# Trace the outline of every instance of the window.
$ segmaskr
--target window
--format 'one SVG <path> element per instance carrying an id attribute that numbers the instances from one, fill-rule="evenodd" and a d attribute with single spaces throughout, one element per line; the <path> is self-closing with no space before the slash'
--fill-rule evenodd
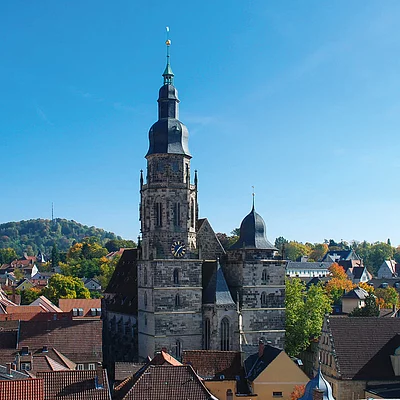
<path id="1" fill-rule="evenodd" d="M 146 308 L 148 303 L 147 298 L 147 292 L 145 292 L 144 295 L 144 305 Z"/>
<path id="2" fill-rule="evenodd" d="M 175 270 L 174 268 L 173 275 L 173 283 L 175 284 L 179 284 L 179 270 L 177 267 Z"/>
<path id="3" fill-rule="evenodd" d="M 267 273 L 267 269 L 264 269 L 262 272 L 262 279 L 261 277 L 262 284 L 266 284 L 269 279 L 269 277 Z"/>
<path id="4" fill-rule="evenodd" d="M 176 294 L 175 299 L 175 307 L 179 307 L 181 305 L 181 301 L 180 296 L 179 294 Z"/>
<path id="5" fill-rule="evenodd" d="M 267 296 L 266 292 L 262 292 L 261 297 L 261 304 L 262 306 L 266 306 L 267 304 Z"/>
<path id="6" fill-rule="evenodd" d="M 84 370 L 84 364 L 77 364 L 77 370 Z"/>
<path id="7" fill-rule="evenodd" d="M 228 389 L 226 393 L 226 400 L 233 400 L 233 393 L 231 389 Z"/>
<path id="8" fill-rule="evenodd" d="M 78 309 L 78 314 L 79 316 L 83 316 L 83 309 L 81 308 Z"/>
<path id="9" fill-rule="evenodd" d="M 91 363 L 88 365 L 88 369 L 91 370 L 95 370 L 95 364 Z"/>
<path id="10" fill-rule="evenodd" d="M 21 363 L 21 368 L 20 366 L 21 370 L 23 370 L 27 371 L 31 370 L 31 363 L 29 362 L 25 362 L 27 363 Z"/>
<path id="11" fill-rule="evenodd" d="M 195 206 L 193 198 L 191 201 L 191 205 L 190 209 L 191 213 L 191 227 L 194 228 L 195 226 Z"/>
<path id="12" fill-rule="evenodd" d="M 99 316 L 101 316 L 101 308 L 97 308 L 96 310 L 96 314 Z"/>
<path id="13" fill-rule="evenodd" d="M 161 227 L 162 225 L 162 203 L 158 202 L 155 203 L 156 221 L 156 225 L 157 227 Z"/>
<path id="14" fill-rule="evenodd" d="M 205 350 L 209 350 L 210 348 L 210 339 L 211 335 L 210 326 L 210 321 L 207 317 L 204 322 L 204 348 Z"/>
<path id="15" fill-rule="evenodd" d="M 229 321 L 225 316 L 221 322 L 221 333 L 220 331 L 221 339 L 221 350 L 224 351 L 229 351 L 230 349 L 230 325 Z"/>
<path id="16" fill-rule="evenodd" d="M 179 227 L 181 226 L 180 215 L 180 203 L 175 203 L 174 206 L 174 225 L 175 227 Z"/>
<path id="17" fill-rule="evenodd" d="M 91 308 L 91 316 L 96 316 L 96 309 L 95 308 Z"/>
<path id="18" fill-rule="evenodd" d="M 180 359 L 182 350 L 182 344 L 180 340 L 177 340 L 175 345 L 176 349 L 175 355 L 177 359 Z"/>
<path id="19" fill-rule="evenodd" d="M 144 320 L 145 326 L 147 326 L 147 315 L 145 315 Z"/>
<path id="20" fill-rule="evenodd" d="M 146 267 L 144 268 L 143 279 L 144 285 L 147 285 L 148 278 L 147 275 L 147 269 Z"/>
<path id="21" fill-rule="evenodd" d="M 125 322 L 125 333 L 126 335 L 130 335 L 131 333 L 131 328 L 130 321 L 126 321 L 128 322 Z"/>
<path id="22" fill-rule="evenodd" d="M 273 397 L 276 398 L 283 397 L 283 393 L 281 392 L 280 392 L 276 391 L 278 392 L 273 392 Z"/>
<path id="23" fill-rule="evenodd" d="M 73 316 L 77 316 L 78 314 L 78 309 L 77 308 L 73 308 L 72 312 L 73 310 Z"/>

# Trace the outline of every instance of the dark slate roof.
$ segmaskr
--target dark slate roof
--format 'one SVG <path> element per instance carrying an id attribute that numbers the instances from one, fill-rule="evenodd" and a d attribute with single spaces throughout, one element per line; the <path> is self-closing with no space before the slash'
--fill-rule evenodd
<path id="1" fill-rule="evenodd" d="M 379 398 L 388 399 L 400 399 L 400 383 L 391 383 L 393 384 L 376 385 L 366 386 L 368 387 L 364 390 L 372 394 L 379 396 Z"/>
<path id="2" fill-rule="evenodd" d="M 235 305 L 235 302 L 233 300 L 227 284 L 221 267 L 219 261 L 217 264 L 217 268 L 214 272 L 203 294 L 203 304 L 229 305 Z"/>
<path id="3" fill-rule="evenodd" d="M 204 379 L 216 379 L 220 380 L 222 375 L 226 380 L 236 380 L 236 378 L 242 374 L 241 357 L 241 352 L 235 351 L 198 350 L 188 350 L 183 352 L 183 358 L 182 360 L 183 364 L 191 365 L 197 374 Z"/>
<path id="4" fill-rule="evenodd" d="M 394 374 L 390 359 L 390 357 L 400 345 L 400 318 L 360 317 L 331 317 L 328 318 L 328 325 L 332 334 L 335 349 L 342 379 L 371 380 L 382 380 L 397 379 Z"/>
<path id="5" fill-rule="evenodd" d="M 336 250 L 328 251 L 323 258 L 322 261 L 327 261 L 329 258 L 329 256 L 334 256 L 332 257 L 338 256 L 340 261 L 353 259 L 354 260 L 360 260 L 359 256 L 352 250 L 351 249 L 349 250 Z"/>
<path id="6" fill-rule="evenodd" d="M 369 284 L 375 288 L 384 287 L 383 284 L 388 284 L 388 286 L 393 287 L 398 291 L 400 291 L 400 278 L 398 277 L 394 277 L 396 278 L 383 278 L 379 279 L 375 278 L 371 279 L 368 283 Z"/>
<path id="7" fill-rule="evenodd" d="M 11 374 L 8 374 L 7 371 L 7 366 L 0 365 L 0 380 L 21 380 L 30 378 L 28 375 L 23 372 L 18 371 L 11 369 Z"/>
<path id="8" fill-rule="evenodd" d="M 315 271 L 328 269 L 332 264 L 332 262 L 331 261 L 323 262 L 306 262 L 288 261 L 286 269 L 297 269 L 301 270 L 308 269 L 314 269 L 317 270 Z"/>
<path id="9" fill-rule="evenodd" d="M 154 123 L 149 132 L 149 149 L 146 157 L 153 154 L 181 154 L 191 157 L 188 146 L 188 131 L 186 127 L 182 122 L 178 120 L 178 104 L 179 102 L 177 90 L 172 84 L 165 84 L 159 89 L 158 108 L 159 112 L 158 113 L 159 118 L 157 122 Z"/>
<path id="10" fill-rule="evenodd" d="M 240 234 L 239 238 L 230 248 L 230 250 L 239 249 L 243 248 L 248 249 L 278 250 L 266 239 L 266 228 L 265 223 L 263 219 L 255 210 L 254 205 L 251 211 L 243 220 L 240 227 Z"/>
<path id="11" fill-rule="evenodd" d="M 366 267 L 354 267 L 352 271 L 353 279 L 357 279 L 357 280 L 361 279 L 362 276 L 366 269 Z"/>
<path id="12" fill-rule="evenodd" d="M 126 380 L 115 388 L 115 400 L 163 400 L 167 399 L 182 400 L 205 400 L 216 399 L 206 388 L 194 371 L 191 366 L 187 365 L 183 366 L 173 366 L 165 365 L 159 366 L 149 365 L 137 374 Z"/>
<path id="13" fill-rule="evenodd" d="M 258 352 L 250 356 L 245 360 L 244 365 L 245 370 L 247 379 L 253 382 L 257 377 L 283 350 L 277 348 L 267 344 L 264 347 L 263 355 L 260 358 Z"/>
<path id="14" fill-rule="evenodd" d="M 342 296 L 343 298 L 356 299 L 365 300 L 368 295 L 369 295 L 367 291 L 359 287 L 356 288 L 348 292 Z"/>
<path id="15" fill-rule="evenodd" d="M 38 372 L 35 376 L 44 380 L 44 387 L 45 399 L 58 399 L 79 400 L 83 399 L 92 400 L 111 400 L 107 375 L 106 370 L 99 369 L 97 370 L 84 370 L 45 372 Z"/>
<path id="16" fill-rule="evenodd" d="M 335 400 L 332 393 L 332 387 L 322 374 L 320 367 L 316 375 L 316 376 L 307 383 L 304 395 L 298 400 L 314 400 L 314 389 L 319 389 L 323 391 L 323 400 Z"/>

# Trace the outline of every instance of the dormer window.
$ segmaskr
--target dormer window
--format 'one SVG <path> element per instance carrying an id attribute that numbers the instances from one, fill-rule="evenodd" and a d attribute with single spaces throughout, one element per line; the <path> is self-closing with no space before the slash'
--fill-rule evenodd
<path id="1" fill-rule="evenodd" d="M 78 309 L 77 308 L 73 308 L 72 312 L 73 310 L 73 316 L 78 316 Z"/>

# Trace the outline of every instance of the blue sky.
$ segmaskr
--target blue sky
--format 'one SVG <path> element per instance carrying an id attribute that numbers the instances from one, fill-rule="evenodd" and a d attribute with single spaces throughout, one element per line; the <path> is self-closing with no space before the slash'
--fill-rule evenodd
<path id="1" fill-rule="evenodd" d="M 0 144 L 2 168 L 0 204 L 0 222 L 51 217 L 51 203 L 55 202 L 55 216 L 110 230 L 126 238 L 136 238 L 138 234 L 139 170 L 145 168 L 149 128 L 157 118 L 157 97 L 165 64 L 165 26 L 170 26 L 171 62 L 180 98 L 180 118 L 189 128 L 192 169 L 198 169 L 200 216 L 208 218 L 216 231 L 229 233 L 251 209 L 252 185 L 256 194 L 256 208 L 266 221 L 269 240 L 282 236 L 290 240 L 320 242 L 325 239 L 383 241 L 389 237 L 394 245 L 400 245 L 399 187 L 400 65 L 400 3 L 396 1 L 308 1 L 268 1 L 264 0 L 196 1 L 15 1 L 0 1 Z"/>

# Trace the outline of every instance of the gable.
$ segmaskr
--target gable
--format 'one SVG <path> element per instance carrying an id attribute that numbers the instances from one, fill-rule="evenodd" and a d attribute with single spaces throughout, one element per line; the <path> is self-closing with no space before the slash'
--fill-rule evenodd
<path id="1" fill-rule="evenodd" d="M 283 350 L 257 377 L 254 381 L 255 384 L 259 383 L 268 382 L 290 383 L 294 382 L 299 383 L 307 383 L 309 379 L 307 376 Z"/>
<path id="2" fill-rule="evenodd" d="M 200 258 L 208 260 L 213 260 L 225 253 L 225 252 L 214 231 L 207 219 L 203 219 L 198 225 L 197 234 L 197 245 L 201 253 Z"/>

